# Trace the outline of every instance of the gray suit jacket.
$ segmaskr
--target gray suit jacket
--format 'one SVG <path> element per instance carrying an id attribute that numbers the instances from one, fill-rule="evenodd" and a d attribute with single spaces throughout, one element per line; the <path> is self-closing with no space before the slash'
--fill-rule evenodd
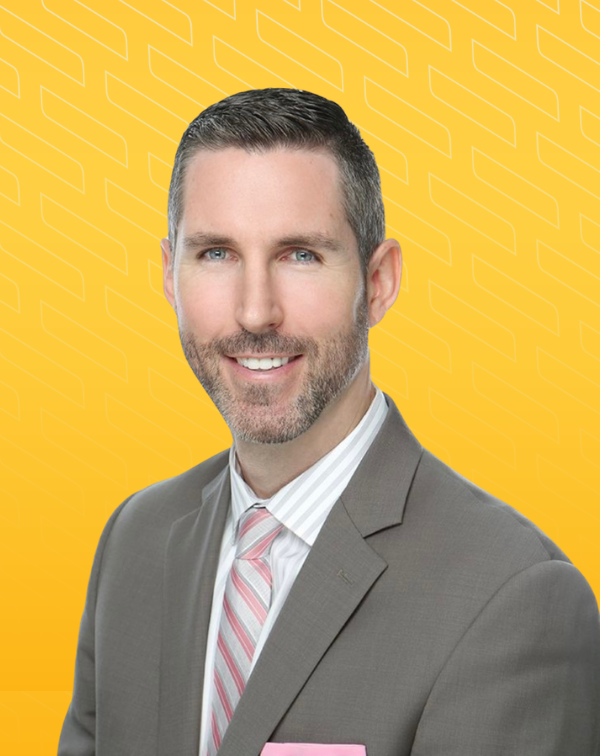
<path id="1" fill-rule="evenodd" d="M 264 648 L 233 717 L 219 752 L 221 756 L 257 756 L 267 741 L 366 744 L 368 756 L 596 756 L 600 753 L 600 624 L 597 604 L 585 579 L 554 544 L 523 516 L 453 472 L 419 445 L 389 398 L 391 409 L 381 431 L 340 500 L 334 506 L 297 579 Z M 175 478 L 155 485 L 129 498 L 112 516 L 102 536 L 93 567 L 79 639 L 74 693 L 59 745 L 59 756 L 197 756 L 206 640 L 222 531 L 230 498 L 226 452 Z"/>

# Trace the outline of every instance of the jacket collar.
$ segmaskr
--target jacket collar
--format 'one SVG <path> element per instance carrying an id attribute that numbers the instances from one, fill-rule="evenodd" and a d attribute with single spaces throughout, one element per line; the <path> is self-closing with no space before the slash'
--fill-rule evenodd
<path id="1" fill-rule="evenodd" d="M 362 536 L 366 537 L 383 529 L 401 523 L 407 498 L 414 475 L 423 451 L 422 447 L 408 427 L 392 399 L 385 395 L 389 408 L 386 418 L 377 436 L 341 497 L 343 504 L 355 526 Z"/>

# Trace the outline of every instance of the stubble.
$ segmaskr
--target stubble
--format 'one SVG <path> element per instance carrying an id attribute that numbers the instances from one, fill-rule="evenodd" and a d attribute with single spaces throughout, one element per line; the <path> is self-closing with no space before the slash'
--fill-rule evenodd
<path id="1" fill-rule="evenodd" d="M 322 341 L 310 338 L 299 339 L 273 331 L 257 334 L 243 330 L 231 336 L 213 340 L 205 344 L 199 343 L 192 333 L 179 330 L 184 353 L 192 370 L 236 437 L 247 442 L 265 444 L 278 444 L 293 440 L 309 429 L 326 407 L 348 387 L 367 358 L 368 348 L 368 311 L 364 294 L 358 305 L 355 320 L 348 330 Z M 228 354 L 302 354 L 307 367 L 297 394 L 287 401 L 282 399 L 279 386 L 239 383 L 232 390 L 223 379 L 221 372 L 222 358 Z"/>

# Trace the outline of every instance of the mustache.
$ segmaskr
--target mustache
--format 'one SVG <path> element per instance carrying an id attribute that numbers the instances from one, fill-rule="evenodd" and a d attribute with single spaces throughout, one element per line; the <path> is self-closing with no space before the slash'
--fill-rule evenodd
<path id="1" fill-rule="evenodd" d="M 317 354 L 318 346 L 315 340 L 310 338 L 303 339 L 282 334 L 275 331 L 269 331 L 262 333 L 254 333 L 243 329 L 238 332 L 229 336 L 215 339 L 199 348 L 203 351 L 208 351 L 224 356 L 246 352 L 251 352 L 255 354 L 264 354 L 281 353 L 289 355 L 304 354 Z"/>

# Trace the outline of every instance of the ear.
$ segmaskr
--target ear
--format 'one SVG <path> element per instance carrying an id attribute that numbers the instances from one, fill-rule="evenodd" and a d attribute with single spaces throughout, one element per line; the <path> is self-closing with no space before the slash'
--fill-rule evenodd
<path id="1" fill-rule="evenodd" d="M 165 238 L 161 240 L 163 275 L 163 285 L 165 296 L 173 308 L 176 309 L 174 291 L 174 269 L 172 252 L 169 240 Z"/>
<path id="2" fill-rule="evenodd" d="M 372 328 L 380 322 L 387 311 L 395 302 L 400 288 L 402 268 L 402 257 L 400 245 L 395 239 L 387 239 L 379 245 L 373 254 L 368 264 L 367 277 L 367 288 L 369 319 L 369 323 Z"/>

